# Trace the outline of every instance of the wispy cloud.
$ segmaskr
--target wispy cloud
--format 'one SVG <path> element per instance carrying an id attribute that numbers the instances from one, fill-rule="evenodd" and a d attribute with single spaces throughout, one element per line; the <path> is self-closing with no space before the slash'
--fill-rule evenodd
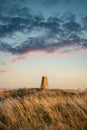
<path id="1" fill-rule="evenodd" d="M 0 74 L 2 74 L 8 71 L 4 70 L 0 70 Z"/>
<path id="2" fill-rule="evenodd" d="M 3 66 L 7 64 L 5 62 L 1 62 L 2 67 Z"/>
<path id="3" fill-rule="evenodd" d="M 22 57 L 17 57 L 17 58 L 10 60 L 14 63 L 19 62 L 22 61 L 23 61 L 27 58 L 24 56 L 20 56 Z"/>

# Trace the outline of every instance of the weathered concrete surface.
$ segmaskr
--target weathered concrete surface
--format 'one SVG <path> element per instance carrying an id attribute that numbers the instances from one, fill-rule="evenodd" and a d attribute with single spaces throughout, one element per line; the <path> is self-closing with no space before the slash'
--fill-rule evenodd
<path id="1" fill-rule="evenodd" d="M 48 89 L 49 88 L 48 83 L 48 78 L 46 76 L 42 76 L 41 87 L 41 89 Z"/>

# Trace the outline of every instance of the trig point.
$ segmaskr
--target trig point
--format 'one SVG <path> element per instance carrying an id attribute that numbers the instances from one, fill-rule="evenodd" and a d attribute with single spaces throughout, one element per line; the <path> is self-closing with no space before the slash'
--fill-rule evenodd
<path id="1" fill-rule="evenodd" d="M 49 88 L 48 85 L 48 78 L 46 76 L 42 76 L 41 87 L 41 89 L 48 89 Z"/>

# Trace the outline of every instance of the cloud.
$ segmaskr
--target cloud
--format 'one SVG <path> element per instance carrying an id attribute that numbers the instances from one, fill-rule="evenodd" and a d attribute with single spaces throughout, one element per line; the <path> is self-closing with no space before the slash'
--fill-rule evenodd
<path id="1" fill-rule="evenodd" d="M 4 62 L 1 63 L 2 67 L 3 66 L 7 64 Z"/>
<path id="2" fill-rule="evenodd" d="M 19 62 L 19 61 L 23 61 L 27 58 L 24 56 L 20 56 L 22 57 L 17 57 L 17 58 L 10 60 L 14 63 Z"/>
<path id="3" fill-rule="evenodd" d="M 77 16 L 74 14 L 66 12 L 67 13 L 63 13 L 68 15 L 57 16 L 53 15 L 46 18 L 40 13 L 36 14 L 36 15 L 31 13 L 31 11 L 28 7 L 20 6 L 14 4 L 10 8 L 8 4 L 8 8 L 6 15 L 2 8 L 2 12 L 0 15 L 0 51 L 11 53 L 17 55 L 24 54 L 27 52 L 29 52 L 39 50 L 44 51 L 50 53 L 50 52 L 54 52 L 57 50 L 62 50 L 66 51 L 66 48 L 68 48 L 67 51 L 69 51 L 71 47 L 72 49 L 72 50 L 84 48 L 86 49 L 87 47 L 87 35 L 86 37 L 87 32 L 87 28 L 85 28 L 87 19 L 87 16 L 86 16 L 82 19 L 78 20 Z M 20 60 L 22 58 L 20 58 L 16 60 Z M 5 0 L 2 2 L 4 3 L 6 1 Z M 5 6 L 4 4 L 1 6 Z M 52 0 L 50 1 L 53 2 Z"/>
<path id="4" fill-rule="evenodd" d="M 7 72 L 6 70 L 0 70 L 0 74 Z"/>
<path id="5" fill-rule="evenodd" d="M 69 22 L 68 22 L 63 25 L 66 30 L 66 31 L 73 32 L 77 32 L 81 31 L 81 25 L 76 22 L 71 21 Z"/>
<path id="6" fill-rule="evenodd" d="M 82 21 L 83 22 L 83 26 L 84 30 L 87 30 L 87 16 L 85 16 Z"/>
<path id="7" fill-rule="evenodd" d="M 41 0 L 42 4 L 49 5 L 50 7 L 50 5 L 58 3 L 60 0 Z"/>
<path id="8" fill-rule="evenodd" d="M 48 6 L 52 6 L 60 3 L 60 2 L 65 3 L 70 3 L 72 1 L 70 0 L 61 0 L 63 1 L 59 0 L 38 0 L 43 4 Z"/>

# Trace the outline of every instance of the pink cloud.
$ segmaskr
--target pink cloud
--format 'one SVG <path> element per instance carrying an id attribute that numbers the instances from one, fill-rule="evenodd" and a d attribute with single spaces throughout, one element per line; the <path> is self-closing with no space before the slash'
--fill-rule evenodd
<path id="1" fill-rule="evenodd" d="M 43 50 L 37 49 L 39 50 L 34 50 L 30 52 L 31 51 L 27 51 L 22 55 L 26 55 L 26 56 L 30 54 L 32 54 L 30 55 L 40 52 L 38 53 L 42 52 L 40 53 L 44 52 L 42 53 L 45 54 L 47 56 L 63 56 L 75 54 L 80 52 L 81 51 L 87 51 L 87 48 L 81 48 L 79 49 L 66 51 L 61 51 L 57 50 L 53 52 L 46 52 Z"/>
<path id="2" fill-rule="evenodd" d="M 56 51 L 51 53 L 43 53 L 47 56 L 67 56 L 77 54 L 82 51 L 87 51 L 87 49 L 83 48 L 79 49 L 70 51 L 63 51 L 65 52 L 61 51 L 63 52 L 59 51 L 61 52 Z"/>
<path id="3" fill-rule="evenodd" d="M 0 74 L 3 73 L 8 72 L 5 70 L 0 70 Z"/>
<path id="4" fill-rule="evenodd" d="M 24 56 L 20 56 L 22 57 L 18 57 L 16 58 L 11 60 L 12 63 L 13 61 L 13 63 L 25 60 L 27 58 Z"/>
<path id="5" fill-rule="evenodd" d="M 49 52 L 45 53 L 47 52 L 39 50 L 28 52 L 30 51 L 28 51 L 23 54 L 21 55 L 23 56 L 20 56 L 11 60 L 12 63 L 20 62 L 26 60 L 29 55 L 35 54 L 39 52 L 39 53 L 42 52 L 44 52 L 42 53 L 46 56 L 66 56 L 75 54 L 80 52 L 81 51 L 87 51 L 87 49 L 83 48 L 79 49 L 70 51 L 66 51 L 62 52 L 64 51 L 60 52 L 62 51 L 58 52 L 60 51 L 51 52 L 47 53 Z"/>

